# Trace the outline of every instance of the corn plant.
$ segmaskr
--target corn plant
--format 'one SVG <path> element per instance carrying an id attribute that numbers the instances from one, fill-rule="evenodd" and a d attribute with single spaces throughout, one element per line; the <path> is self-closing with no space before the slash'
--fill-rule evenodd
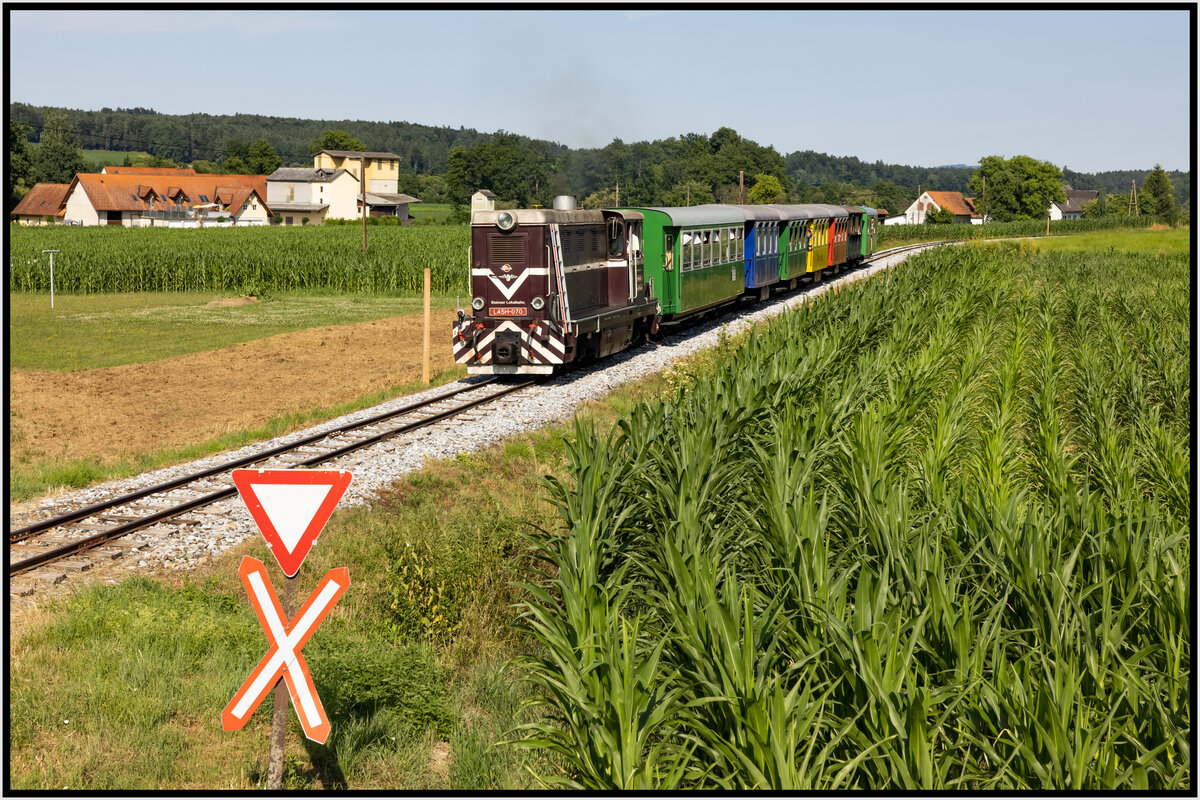
<path id="1" fill-rule="evenodd" d="M 609 432 L 577 429 L 565 480 L 549 484 L 563 527 L 530 535 L 542 571 L 528 575 L 524 621 L 539 647 L 520 665 L 539 697 L 538 718 L 516 733 L 519 746 L 548 752 L 546 782 L 595 788 L 1141 790 L 1190 789 L 1190 445 L 1180 401 L 1190 397 L 1188 312 L 1173 300 L 1157 315 L 1158 297 L 1187 291 L 1187 258 L 1158 257 L 1155 291 L 1125 291 L 1127 275 L 1147 269 L 1127 257 L 1024 253 L 996 248 L 923 254 L 886 275 L 777 319 L 764 329 L 724 346 L 721 357 L 660 398 L 643 402 Z"/>

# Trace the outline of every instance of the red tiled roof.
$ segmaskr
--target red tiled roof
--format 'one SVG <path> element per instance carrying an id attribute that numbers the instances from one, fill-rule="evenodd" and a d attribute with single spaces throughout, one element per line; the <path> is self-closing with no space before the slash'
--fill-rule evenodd
<path id="1" fill-rule="evenodd" d="M 961 192 L 943 191 L 927 191 L 928 195 L 941 209 L 949 211 L 955 215 L 971 215 L 975 213 L 972 205 L 968 203 Z"/>
<path id="2" fill-rule="evenodd" d="M 55 216 L 59 214 L 70 184 L 38 183 L 32 188 L 10 213 L 14 216 Z"/>
<path id="3" fill-rule="evenodd" d="M 189 168 L 171 168 L 107 166 L 103 168 L 104 173 L 112 175 L 118 174 L 137 175 L 196 175 L 195 169 Z"/>
<path id="4" fill-rule="evenodd" d="M 163 198 L 172 197 L 172 192 L 183 191 L 188 205 L 216 202 L 219 193 L 222 203 L 236 210 L 255 192 L 270 215 L 270 211 L 266 204 L 266 175 L 223 175 L 215 174 L 183 175 L 173 172 L 168 175 L 79 173 L 74 177 L 67 194 L 77 185 L 81 186 L 96 211 L 133 211 L 164 210 L 170 204 L 164 203 Z M 143 199 L 151 189 L 156 197 L 149 204 Z"/>

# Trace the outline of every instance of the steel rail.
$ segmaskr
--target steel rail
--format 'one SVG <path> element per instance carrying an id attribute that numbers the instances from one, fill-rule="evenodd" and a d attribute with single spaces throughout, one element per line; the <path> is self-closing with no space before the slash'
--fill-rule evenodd
<path id="1" fill-rule="evenodd" d="M 8 572 L 10 577 L 26 572 L 37 567 L 99 546 L 107 542 L 199 507 L 230 497 L 238 492 L 236 487 L 230 487 L 183 502 L 178 505 L 133 521 L 9 565 Z M 331 452 L 319 454 L 296 465 L 307 467 L 331 460 L 403 433 L 429 426 L 532 385 L 539 381 L 531 380 L 507 388 L 483 398 L 479 398 L 431 416 L 341 447 Z"/>
<path id="2" fill-rule="evenodd" d="M 494 382 L 496 378 L 490 378 L 467 387 L 456 389 L 421 402 L 410 404 L 396 410 L 310 436 L 176 479 L 162 483 L 18 528 L 9 532 L 9 543 L 15 543 L 30 538 L 40 532 L 86 518 L 99 512 L 114 508 L 145 497 L 167 491 L 217 474 L 261 461 L 316 441 L 377 423 L 393 417 L 402 415 Z"/>

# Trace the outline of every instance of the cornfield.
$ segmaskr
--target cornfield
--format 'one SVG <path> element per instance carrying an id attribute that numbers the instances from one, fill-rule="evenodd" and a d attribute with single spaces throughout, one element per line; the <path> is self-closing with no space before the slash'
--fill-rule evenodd
<path id="1" fill-rule="evenodd" d="M 372 226 L 368 232 L 368 251 L 363 253 L 361 230 L 352 226 L 287 228 L 167 229 L 134 229 L 98 227 L 24 227 L 10 226 L 9 291 L 49 292 L 49 263 L 42 249 L 59 249 L 55 262 L 55 291 L 73 293 L 206 291 L 254 294 L 288 291 L 391 296 L 418 294 L 423 288 L 423 268 L 430 267 L 432 290 L 439 293 L 468 292 L 466 256 L 468 243 L 467 228 L 434 226 L 408 227 Z"/>
<path id="2" fill-rule="evenodd" d="M 679 393 L 639 405 L 610 432 L 578 427 L 569 447 L 567 480 L 547 479 L 563 529 L 531 533 L 522 623 L 540 646 L 516 665 L 538 699 L 513 743 L 531 751 L 547 784 L 592 789 L 1178 790 L 1191 788 L 1190 363 L 1189 265 L 1187 256 L 1027 254 L 1012 246 L 926 252 L 892 271 L 781 318 L 735 345 L 726 342 L 714 368 L 687 375 Z"/>

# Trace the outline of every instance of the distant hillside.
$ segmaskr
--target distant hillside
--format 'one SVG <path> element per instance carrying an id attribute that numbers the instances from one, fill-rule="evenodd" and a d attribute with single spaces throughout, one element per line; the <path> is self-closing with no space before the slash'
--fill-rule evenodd
<path id="1" fill-rule="evenodd" d="M 618 139 L 603 148 L 573 150 L 557 143 L 514 137 L 550 161 L 550 183 L 541 183 L 542 192 L 576 193 L 579 197 L 620 184 L 623 199 L 648 201 L 666 198 L 671 189 L 695 180 L 710 186 L 720 199 L 728 199 L 730 180 L 736 183 L 738 170 L 746 169 L 748 180 L 755 170 L 790 179 L 794 196 L 808 201 L 837 196 L 848 202 L 874 202 L 891 207 L 909 203 L 920 188 L 967 192 L 974 165 L 952 165 L 926 168 L 865 162 L 853 156 L 833 156 L 808 150 L 781 156 L 772 149 L 744 139 L 727 127 L 708 135 L 687 134 L 653 142 L 623 143 Z M 494 140 L 496 135 L 471 129 L 410 123 L 355 120 L 314 120 L 256 115 L 163 114 L 144 108 L 89 111 L 10 103 L 10 117 L 35 129 L 31 140 L 37 142 L 47 111 L 61 111 L 76 127 L 85 151 L 105 151 L 103 155 L 87 154 L 96 163 L 121 163 L 120 153 L 145 152 L 186 164 L 198 160 L 221 161 L 231 140 L 247 144 L 266 137 L 287 166 L 311 166 L 310 144 L 327 130 L 341 130 L 362 141 L 368 150 L 393 152 L 399 156 L 401 174 L 446 176 L 450 151 L 457 146 L 469 148 Z M 1090 174 L 1065 171 L 1065 181 L 1077 189 L 1102 189 L 1108 194 L 1128 194 L 1131 179 L 1141 183 L 1152 164 L 1143 169 Z M 1171 172 L 1171 179 L 1181 207 L 1190 196 L 1190 172 Z M 870 190 L 881 184 L 892 187 L 888 196 L 871 196 Z"/>
<path id="2" fill-rule="evenodd" d="M 255 115 L 161 114 L 149 109 L 107 109 L 89 111 L 34 106 L 14 102 L 10 106 L 11 119 L 34 127 L 33 142 L 38 140 L 46 112 L 51 110 L 62 111 L 78 129 L 81 147 L 92 150 L 145 152 L 185 163 L 200 159 L 220 161 L 230 140 L 249 142 L 265 137 L 288 166 L 312 166 L 309 144 L 330 129 L 342 130 L 359 139 L 371 150 L 392 152 L 400 156 L 403 171 L 418 174 L 444 174 L 449 151 L 456 145 L 471 146 L 486 139 L 487 135 L 471 129 L 428 126 L 404 122 L 374 122 L 358 120 L 312 120 Z"/>
<path id="3" fill-rule="evenodd" d="M 856 157 L 836 157 L 808 151 L 789 154 L 785 160 L 789 175 L 795 180 L 811 186 L 817 186 L 832 182 L 843 183 L 855 183 L 868 188 L 885 181 L 902 187 L 966 192 L 968 182 L 975 168 L 962 166 L 926 168 L 885 164 L 881 161 L 864 162 Z"/>

